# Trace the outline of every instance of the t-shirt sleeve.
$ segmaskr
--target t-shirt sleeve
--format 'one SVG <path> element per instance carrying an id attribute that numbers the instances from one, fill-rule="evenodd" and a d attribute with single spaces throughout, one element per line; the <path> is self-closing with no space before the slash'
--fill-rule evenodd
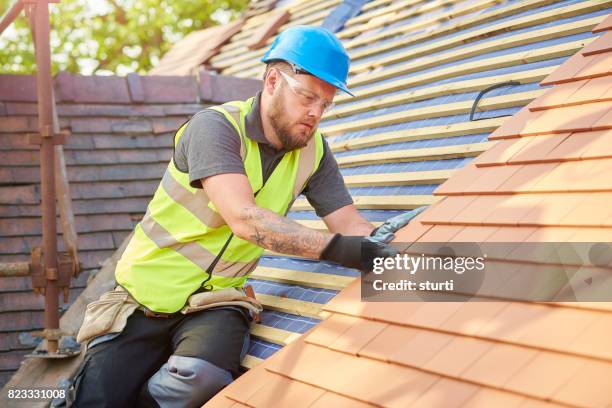
<path id="1" fill-rule="evenodd" d="M 194 115 L 187 125 L 176 147 L 174 154 L 174 161 L 177 168 L 184 173 L 189 173 L 190 185 L 195 188 L 202 188 L 200 179 L 219 174 L 230 173 L 246 174 L 240 154 L 240 137 L 233 126 L 222 113 L 211 109 L 206 109 Z"/>
<path id="2" fill-rule="evenodd" d="M 319 217 L 323 217 L 345 206 L 354 203 L 347 189 L 337 163 L 327 143 L 324 138 L 323 143 L 324 150 L 322 159 L 318 168 L 312 176 L 303 192 L 309 202 L 314 208 L 316 213 Z"/>

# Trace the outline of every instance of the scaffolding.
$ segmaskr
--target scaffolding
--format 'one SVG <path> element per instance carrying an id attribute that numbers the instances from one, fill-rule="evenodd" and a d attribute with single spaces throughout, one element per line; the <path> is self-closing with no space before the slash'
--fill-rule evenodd
<path id="1" fill-rule="evenodd" d="M 59 327 L 59 293 L 62 292 L 64 304 L 68 301 L 69 288 L 72 277 L 76 277 L 80 271 L 77 253 L 78 248 L 67 175 L 63 152 L 63 146 L 68 136 L 68 131 L 60 131 L 53 90 L 53 81 L 51 71 L 49 3 L 59 3 L 59 0 L 16 0 L 0 20 L 0 36 L 23 11 L 28 19 L 35 47 L 38 120 L 38 133 L 28 134 L 28 143 L 40 146 L 40 168 L 42 231 L 42 246 L 32 248 L 30 262 L 0 263 L 0 276 L 31 276 L 33 291 L 45 297 L 44 331 L 37 334 L 46 340 L 46 348 L 40 347 L 28 356 L 47 358 L 62 358 L 74 356 L 79 353 L 79 347 L 65 347 L 59 342 L 64 334 Z M 59 206 L 63 237 L 67 252 L 58 252 L 57 231 L 57 212 L 56 201 Z"/>

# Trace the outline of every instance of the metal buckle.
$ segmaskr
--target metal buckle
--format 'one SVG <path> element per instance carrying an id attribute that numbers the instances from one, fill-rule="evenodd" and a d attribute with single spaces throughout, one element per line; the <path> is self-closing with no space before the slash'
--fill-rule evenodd
<path id="1" fill-rule="evenodd" d="M 174 313 L 169 313 L 157 312 L 151 311 L 151 310 L 147 308 L 143 308 L 143 311 L 146 317 L 161 318 L 170 318 L 174 316 Z"/>

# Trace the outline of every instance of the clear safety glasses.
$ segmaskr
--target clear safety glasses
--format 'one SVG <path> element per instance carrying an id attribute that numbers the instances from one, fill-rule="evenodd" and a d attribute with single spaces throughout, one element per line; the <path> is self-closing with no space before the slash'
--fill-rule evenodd
<path id="1" fill-rule="evenodd" d="M 320 107 L 324 113 L 328 112 L 336 105 L 332 102 L 329 102 L 324 100 L 320 97 L 307 89 L 301 82 L 280 70 L 277 69 L 285 80 L 289 87 L 298 98 L 301 103 L 304 107 Z"/>

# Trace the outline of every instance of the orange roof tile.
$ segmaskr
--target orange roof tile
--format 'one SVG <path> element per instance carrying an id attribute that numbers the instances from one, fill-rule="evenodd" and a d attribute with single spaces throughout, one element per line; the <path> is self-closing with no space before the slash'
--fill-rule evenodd
<path id="1" fill-rule="evenodd" d="M 612 30 L 612 14 L 610 14 L 603 20 L 593 29 L 593 33 L 597 33 L 608 30 Z"/>

